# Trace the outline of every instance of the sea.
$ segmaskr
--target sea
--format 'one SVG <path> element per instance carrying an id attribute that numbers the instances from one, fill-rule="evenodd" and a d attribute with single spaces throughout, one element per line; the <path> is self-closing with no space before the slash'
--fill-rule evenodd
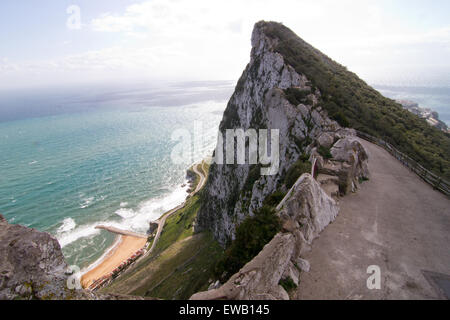
<path id="1" fill-rule="evenodd" d="M 148 223 L 184 201 L 187 195 L 186 168 L 212 154 L 215 146 L 218 128 L 224 110 L 234 88 L 235 81 L 210 81 L 202 82 L 147 83 L 88 87 L 0 91 L 0 211 L 10 223 L 22 225 L 52 234 L 59 242 L 68 263 L 86 269 L 101 258 L 116 239 L 111 233 L 94 228 L 100 224 L 143 233 L 148 230 Z M 376 89 L 389 98 L 413 100 L 423 107 L 429 107 L 439 112 L 441 120 L 450 125 L 450 87 L 408 87 L 375 85 Z M 192 157 L 182 163 L 173 160 L 172 154 L 180 142 L 176 140 L 179 132 L 192 133 L 191 147 L 195 144 L 200 147 L 192 148 Z M 197 143 L 198 136 L 198 124 L 202 124 L 201 143 Z"/>
<path id="2" fill-rule="evenodd" d="M 373 87 L 385 96 L 395 100 L 410 100 L 418 103 L 421 108 L 429 108 L 438 112 L 440 120 L 446 123 L 449 128 L 450 126 L 450 86 L 397 86 L 378 84 L 373 85 Z"/>
<path id="3" fill-rule="evenodd" d="M 22 225 L 52 234 L 58 239 L 68 263 L 86 269 L 103 255 L 116 239 L 114 235 L 94 227 L 100 224 L 146 234 L 150 222 L 184 201 L 187 195 L 186 170 L 193 164 L 211 155 L 215 146 L 219 124 L 228 100 L 234 90 L 234 83 L 229 81 L 211 82 L 192 82 L 136 85 L 132 87 L 116 86 L 110 87 L 0 92 L 0 212 L 10 223 Z M 176 132 L 188 134 L 191 139 L 191 154 L 182 162 L 173 160 L 172 154 L 179 144 L 186 145 Z"/>

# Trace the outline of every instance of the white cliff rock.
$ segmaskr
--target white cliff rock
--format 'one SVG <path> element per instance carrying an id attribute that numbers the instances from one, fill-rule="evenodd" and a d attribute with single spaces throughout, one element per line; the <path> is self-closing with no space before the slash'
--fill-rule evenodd
<path id="1" fill-rule="evenodd" d="M 341 162 L 341 171 L 337 173 L 341 180 L 341 185 L 345 194 L 351 189 L 353 191 L 356 189 L 360 179 L 368 179 L 370 176 L 368 168 L 368 155 L 365 149 L 356 137 L 348 136 L 341 139 L 330 149 L 334 161 Z"/>
<path id="2" fill-rule="evenodd" d="M 279 286 L 279 282 L 286 269 L 290 264 L 290 260 L 294 249 L 294 237 L 290 234 L 280 234 L 275 236 L 254 259 L 244 266 L 239 272 L 234 275 L 223 285 L 217 289 L 198 293 L 192 296 L 190 300 L 216 300 L 220 299 L 235 300 L 259 300 L 263 299 L 280 300 L 286 300 L 289 298 L 283 288 Z"/>
<path id="3" fill-rule="evenodd" d="M 320 135 L 317 141 L 319 145 L 324 147 L 327 148 L 331 148 L 334 142 L 334 135 L 330 134 L 331 133 L 324 132 L 324 133 Z"/>
<path id="4" fill-rule="evenodd" d="M 310 265 L 309 261 L 306 260 L 301 258 L 298 258 L 296 261 L 297 266 L 299 267 L 301 271 L 305 272 L 309 272 L 310 270 Z"/>
<path id="5" fill-rule="evenodd" d="M 309 174 L 304 174 L 298 180 L 277 208 L 277 212 L 283 221 L 292 221 L 295 225 L 299 225 L 299 229 L 303 236 L 302 238 L 296 239 L 300 247 L 305 239 L 308 244 L 311 244 L 314 238 L 330 223 L 335 219 L 339 211 L 339 207 L 335 200 L 328 196 L 317 181 Z"/>
<path id="6" fill-rule="evenodd" d="M 264 24 L 257 24 L 252 35 L 252 47 L 251 60 L 239 81 L 225 111 L 220 130 L 223 134 L 227 129 L 279 129 L 280 163 L 278 174 L 270 176 L 261 176 L 258 172 L 260 168 L 253 165 L 228 165 L 212 164 L 205 192 L 205 200 L 199 212 L 195 230 L 199 232 L 205 230 L 212 231 L 216 239 L 223 245 L 234 238 L 235 229 L 245 217 L 252 214 L 261 207 L 264 199 L 282 186 L 284 176 L 291 166 L 304 154 L 310 153 L 320 135 L 330 147 L 334 139 L 334 132 L 341 130 L 337 123 L 329 119 L 326 113 L 317 104 L 320 98 L 319 90 L 312 92 L 308 78 L 299 74 L 285 62 L 283 56 L 274 51 L 275 42 L 264 34 Z M 286 97 L 284 90 L 289 88 L 309 92 L 309 100 L 298 104 L 292 104 Z M 329 135 L 323 134 L 332 129 Z M 257 179 L 252 180 L 256 173 Z"/>
<path id="7" fill-rule="evenodd" d="M 300 273 L 295 264 L 302 270 L 309 271 L 309 262 L 299 259 L 305 246 L 309 246 L 312 242 L 327 225 L 334 220 L 338 213 L 339 209 L 336 202 L 328 196 L 310 174 L 304 174 L 298 180 L 278 207 L 277 212 L 285 224 L 284 233 L 277 234 L 263 249 L 255 258 L 248 263 L 237 273 L 218 289 L 198 293 L 192 296 L 192 300 L 209 300 L 226 299 L 230 300 L 289 299 L 288 293 L 279 285 L 281 279 L 291 279 L 295 285 L 299 285 L 299 277 Z"/>
<path id="8" fill-rule="evenodd" d="M 355 130 L 340 127 L 338 123 L 330 119 L 322 107 L 322 94 L 304 75 L 297 73 L 287 60 L 295 64 L 291 57 L 284 57 L 275 50 L 279 44 L 276 36 L 268 36 L 265 22 L 256 23 L 252 36 L 252 46 L 251 59 L 240 79 L 224 113 L 220 128 L 225 146 L 226 140 L 224 133 L 226 129 L 278 129 L 279 133 L 280 164 L 278 174 L 262 176 L 258 165 L 216 164 L 211 165 L 202 205 L 197 217 L 196 232 L 210 230 L 222 246 L 234 238 L 236 227 L 246 218 L 261 208 L 265 199 L 277 191 L 288 192 L 275 210 L 282 221 L 282 230 L 264 248 L 260 253 L 219 288 L 196 294 L 191 299 L 288 299 L 289 295 L 280 284 L 280 279 L 284 285 L 291 283 L 298 286 L 300 272 L 308 272 L 311 266 L 302 257 L 311 247 L 313 241 L 336 217 L 339 211 L 338 197 L 356 189 L 359 180 L 369 176 L 367 168 L 368 155 L 357 139 Z M 298 161 L 308 158 L 313 165 L 314 177 L 308 173 L 302 175 L 288 191 L 286 176 Z"/>

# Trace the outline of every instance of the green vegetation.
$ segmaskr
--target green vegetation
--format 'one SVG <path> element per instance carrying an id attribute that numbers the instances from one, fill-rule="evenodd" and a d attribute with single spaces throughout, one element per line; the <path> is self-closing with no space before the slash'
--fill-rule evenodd
<path id="1" fill-rule="evenodd" d="M 263 205 L 269 206 L 270 207 L 274 207 L 274 208 L 283 200 L 286 195 L 286 193 L 278 190 L 272 194 L 266 197 L 263 203 Z"/>
<path id="2" fill-rule="evenodd" d="M 202 233 L 175 243 L 161 254 L 157 258 L 153 263 L 159 266 L 152 274 L 151 278 L 141 287 L 135 290 L 135 294 L 164 299 L 187 299 L 195 293 L 201 291 L 207 290 L 209 285 L 208 281 L 213 278 L 213 274 L 215 262 L 223 256 L 223 250 L 210 233 Z"/>
<path id="3" fill-rule="evenodd" d="M 154 253 L 156 254 L 163 251 L 175 242 L 180 241 L 192 235 L 193 235 L 193 224 L 202 201 L 199 201 L 199 196 L 195 194 L 195 196 L 187 200 L 185 207 L 184 207 L 167 219 L 165 225 L 158 241 L 154 249 Z"/>
<path id="4" fill-rule="evenodd" d="M 364 182 L 369 181 L 369 178 L 365 177 L 360 177 L 359 179 L 359 183 L 362 184 Z"/>
<path id="5" fill-rule="evenodd" d="M 250 168 L 248 176 L 243 188 L 243 193 L 246 193 L 253 190 L 253 186 L 258 179 L 261 178 L 261 174 L 260 172 L 261 166 L 259 165 L 251 165 Z"/>
<path id="6" fill-rule="evenodd" d="M 311 81 L 313 86 L 321 91 L 322 99 L 320 103 L 332 118 L 339 122 L 342 126 L 351 127 L 387 141 L 428 169 L 445 178 L 450 180 L 450 135 L 443 132 L 429 125 L 422 119 L 406 110 L 394 101 L 384 97 L 351 72 L 302 40 L 289 29 L 281 24 L 272 22 L 264 22 L 265 34 L 271 38 L 279 39 L 276 51 L 283 55 L 286 62 L 292 66 L 297 72 L 304 75 Z"/>
<path id="7" fill-rule="evenodd" d="M 331 159 L 332 157 L 332 155 L 330 151 L 330 148 L 327 148 L 323 146 L 319 146 L 318 151 L 319 154 L 325 159 Z"/>
<path id="8" fill-rule="evenodd" d="M 303 158 L 301 158 L 295 163 L 290 167 L 286 174 L 286 176 L 284 182 L 287 189 L 293 188 L 292 187 L 301 175 L 305 173 L 311 173 L 312 167 L 311 163 Z"/>
<path id="9" fill-rule="evenodd" d="M 193 223 L 201 204 L 200 195 L 196 195 L 187 200 L 186 206 L 176 212 L 166 220 L 166 224 L 155 248 L 151 255 L 141 260 L 134 268 L 117 279 L 109 286 L 101 290 L 101 292 L 118 293 L 152 297 L 163 299 L 187 299 L 196 292 L 206 290 L 209 285 L 208 281 L 213 278 L 213 274 L 216 263 L 223 256 L 223 250 L 210 233 L 193 234 Z"/>
<path id="10" fill-rule="evenodd" d="M 223 250 L 210 233 L 193 234 L 193 224 L 201 204 L 201 191 L 199 193 L 188 199 L 185 206 L 172 214 L 167 220 L 162 233 L 152 253 L 137 262 L 135 266 L 123 274 L 108 286 L 100 290 L 99 292 L 127 294 L 152 297 L 163 299 L 187 299 L 195 292 L 206 290 L 213 275 L 214 269 L 217 262 L 223 255 Z M 208 173 L 209 167 L 206 163 L 203 169 L 200 165 L 199 170 Z"/>
<path id="11" fill-rule="evenodd" d="M 201 171 L 202 171 L 206 178 L 208 176 L 209 172 L 210 164 L 208 164 L 205 160 L 203 163 L 202 161 L 202 166 L 200 166 Z"/>
<path id="12" fill-rule="evenodd" d="M 257 211 L 253 217 L 248 217 L 236 228 L 236 238 L 225 252 L 225 255 L 217 264 L 214 272 L 216 277 L 223 282 L 227 281 L 233 274 L 239 271 L 242 267 L 259 253 L 263 248 L 281 229 L 281 223 L 278 217 L 270 206 L 264 206 Z"/>
<path id="13" fill-rule="evenodd" d="M 308 95 L 312 92 L 306 90 L 302 90 L 298 88 L 289 88 L 284 90 L 285 95 L 287 99 L 290 103 L 294 105 L 298 105 L 302 103 L 312 104 L 308 99 Z"/>
<path id="14" fill-rule="evenodd" d="M 339 123 L 342 127 L 350 127 L 350 123 L 345 116 L 341 111 L 338 111 L 332 115 L 333 119 Z"/>
<path id="15" fill-rule="evenodd" d="M 100 291 L 104 293 L 118 293 L 157 298 L 162 299 L 187 299 L 195 293 L 201 291 L 207 290 L 209 284 L 209 280 L 213 278 L 213 274 L 215 263 L 223 256 L 223 250 L 210 233 L 201 233 L 184 239 L 174 243 L 158 255 L 152 255 L 149 260 L 141 264 L 139 269 L 134 269 L 132 273 L 126 274 L 116 280 L 109 286 Z"/>
<path id="16" fill-rule="evenodd" d="M 279 286 L 280 284 L 288 293 L 293 290 L 297 288 L 297 286 L 294 282 L 290 277 L 289 277 L 285 279 L 281 279 L 279 282 Z"/>

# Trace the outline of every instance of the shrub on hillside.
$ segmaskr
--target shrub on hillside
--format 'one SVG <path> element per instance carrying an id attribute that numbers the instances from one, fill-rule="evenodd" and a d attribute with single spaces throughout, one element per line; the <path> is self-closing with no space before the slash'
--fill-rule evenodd
<path id="1" fill-rule="evenodd" d="M 248 217 L 236 228 L 236 238 L 225 252 L 224 258 L 219 261 L 215 268 L 215 276 L 223 283 L 227 281 L 234 273 L 238 272 L 241 268 L 258 254 L 263 248 L 281 229 L 281 223 L 278 217 L 270 206 L 263 206 L 252 217 Z"/>
<path id="2" fill-rule="evenodd" d="M 286 176 L 284 182 L 287 189 L 293 188 L 292 187 L 301 175 L 305 173 L 311 173 L 312 166 L 310 162 L 309 162 L 303 158 L 299 160 L 290 167 L 286 174 Z"/>

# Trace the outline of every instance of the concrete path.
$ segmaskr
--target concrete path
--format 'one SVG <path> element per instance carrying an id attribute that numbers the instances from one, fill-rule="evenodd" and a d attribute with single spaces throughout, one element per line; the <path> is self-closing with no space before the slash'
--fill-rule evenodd
<path id="1" fill-rule="evenodd" d="M 135 232 L 130 231 L 108 226 L 99 225 L 99 226 L 94 227 L 97 229 L 102 229 L 119 235 L 128 236 L 147 239 L 148 237 L 148 236 L 144 234 L 140 234 Z"/>
<path id="2" fill-rule="evenodd" d="M 312 250 L 303 257 L 311 263 L 311 272 L 301 274 L 299 288 L 293 297 L 297 299 L 434 299 L 443 298 L 424 277 L 423 270 L 450 275 L 450 199 L 436 191 L 381 148 L 368 142 L 361 140 L 369 155 L 370 181 L 363 183 L 359 191 L 340 200 L 341 211 L 336 221 L 327 227 L 318 239 L 314 241 Z M 373 264 L 379 266 L 381 271 L 381 290 L 369 290 L 366 283 L 369 276 L 366 269 Z"/>
<path id="3" fill-rule="evenodd" d="M 199 192 L 203 187 L 206 182 L 206 178 L 204 174 L 201 172 L 205 172 L 204 163 L 204 161 L 203 160 L 201 164 L 194 165 L 193 168 L 194 172 L 200 177 L 200 180 L 196 188 L 191 194 L 190 196 L 192 196 Z M 201 167 L 202 171 L 199 171 L 197 167 L 201 165 Z"/>

